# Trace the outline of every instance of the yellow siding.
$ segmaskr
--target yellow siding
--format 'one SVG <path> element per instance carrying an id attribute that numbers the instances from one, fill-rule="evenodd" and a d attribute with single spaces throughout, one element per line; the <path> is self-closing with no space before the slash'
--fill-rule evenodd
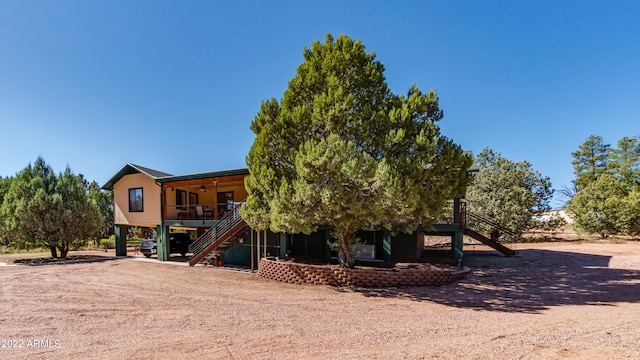
<path id="1" fill-rule="evenodd" d="M 179 187 L 177 188 L 169 187 L 165 189 L 166 193 L 166 204 L 168 207 L 172 207 L 176 206 L 176 190 L 182 190 L 186 192 L 187 200 L 188 205 L 196 205 L 194 204 L 189 204 L 189 193 L 194 193 L 198 195 L 198 204 L 213 204 L 215 201 L 215 193 L 210 189 L 205 192 L 200 191 L 199 189 L 194 187 L 190 188 L 186 187 Z"/>
<path id="2" fill-rule="evenodd" d="M 248 195 L 248 194 L 244 185 L 240 185 L 238 189 L 235 194 L 236 198 L 236 201 L 242 201 L 246 199 Z"/>
<path id="3" fill-rule="evenodd" d="M 234 193 L 234 201 L 241 201 L 245 200 L 247 196 L 247 192 L 244 186 L 245 185 L 226 186 L 223 184 L 218 186 L 217 191 L 220 192 L 226 192 L 233 191 Z"/>
<path id="4" fill-rule="evenodd" d="M 161 221 L 160 187 L 149 177 L 143 174 L 132 174 L 123 176 L 114 186 L 114 223 L 120 225 L 153 226 L 159 225 Z M 143 212 L 129 212 L 129 190 L 135 188 L 143 188 Z"/>
<path id="5" fill-rule="evenodd" d="M 242 201 L 246 199 L 248 195 L 246 190 L 243 184 L 233 185 L 229 186 L 221 182 L 216 189 L 208 188 L 207 191 L 200 191 L 199 187 L 180 187 L 174 188 L 170 186 L 166 188 L 166 203 L 167 207 L 172 207 L 176 206 L 176 190 L 182 190 L 186 192 L 187 202 L 189 202 L 189 193 L 194 193 L 198 194 L 198 204 L 215 204 L 217 200 L 217 192 L 225 192 L 234 191 L 234 201 Z M 191 206 L 195 204 L 187 204 Z"/>

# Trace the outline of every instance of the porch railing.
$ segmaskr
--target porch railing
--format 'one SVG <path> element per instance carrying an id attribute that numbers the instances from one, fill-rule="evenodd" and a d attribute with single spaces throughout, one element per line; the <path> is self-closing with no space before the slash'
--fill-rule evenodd
<path id="1" fill-rule="evenodd" d="M 233 203 L 233 205 L 226 203 L 202 203 L 204 204 L 176 205 L 165 206 L 165 220 L 175 220 L 179 221 L 188 220 L 200 220 L 204 221 L 209 220 L 220 220 L 227 213 L 232 211 L 231 208 L 238 203 Z"/>
<path id="2" fill-rule="evenodd" d="M 245 202 L 235 203 L 233 209 L 225 214 L 216 224 L 209 229 L 194 242 L 189 247 L 189 252 L 193 253 L 193 255 L 189 261 L 191 265 L 192 261 L 195 265 L 204 255 L 203 252 L 207 251 L 211 252 L 214 245 L 226 235 L 234 235 L 232 234 L 227 234 L 234 229 L 239 224 L 244 221 L 240 215 L 239 210 L 244 203 Z"/>

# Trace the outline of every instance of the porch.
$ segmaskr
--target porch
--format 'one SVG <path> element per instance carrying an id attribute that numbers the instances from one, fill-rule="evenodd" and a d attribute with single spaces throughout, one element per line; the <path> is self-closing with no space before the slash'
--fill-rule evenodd
<path id="1" fill-rule="evenodd" d="M 236 202 L 232 200 L 228 202 L 220 203 L 196 203 L 185 205 L 166 205 L 164 208 L 164 215 L 163 217 L 165 221 L 199 221 L 203 222 L 217 220 L 221 219 L 234 205 Z"/>
<path id="2" fill-rule="evenodd" d="M 162 178 L 157 181 L 161 187 L 162 209 L 162 223 L 173 223 L 209 226 L 222 218 L 225 214 L 233 209 L 235 204 L 246 199 L 247 194 L 244 185 L 244 178 L 248 173 L 246 169 L 240 169 L 227 171 L 168 177 Z"/>

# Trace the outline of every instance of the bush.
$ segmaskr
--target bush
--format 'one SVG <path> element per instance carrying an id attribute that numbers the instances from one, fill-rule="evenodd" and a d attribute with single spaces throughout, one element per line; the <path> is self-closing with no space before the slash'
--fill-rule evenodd
<path id="1" fill-rule="evenodd" d="M 83 240 L 73 240 L 70 245 L 70 250 L 81 250 L 79 249 L 87 248 L 88 242 L 89 244 L 88 240 L 81 239 Z"/>
<path id="2" fill-rule="evenodd" d="M 107 249 L 115 249 L 115 238 L 114 240 L 110 239 L 101 239 L 100 242 L 100 248 Z"/>
<path id="3" fill-rule="evenodd" d="M 27 248 L 23 247 L 9 246 L 3 245 L 1 246 L 0 247 L 0 254 L 11 254 L 34 253 L 40 253 L 42 252 L 47 253 L 49 252 L 49 248 L 38 246 L 34 246 Z"/>
<path id="4" fill-rule="evenodd" d="M 142 239 L 138 238 L 134 238 L 136 239 L 131 239 L 127 241 L 127 245 L 130 246 L 139 246 Z"/>

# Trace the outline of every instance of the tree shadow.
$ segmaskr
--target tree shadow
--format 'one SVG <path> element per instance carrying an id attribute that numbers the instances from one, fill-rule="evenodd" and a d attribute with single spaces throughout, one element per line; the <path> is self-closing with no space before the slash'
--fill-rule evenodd
<path id="1" fill-rule="evenodd" d="M 611 257 L 607 256 L 545 250 L 520 250 L 517 257 L 499 257 L 492 251 L 465 251 L 465 265 L 471 268 L 471 273 L 464 279 L 452 284 L 438 287 L 393 288 L 385 289 L 357 289 L 356 291 L 368 297 L 404 298 L 419 301 L 428 301 L 451 306 L 480 310 L 536 313 L 554 306 L 567 305 L 609 305 L 619 302 L 640 302 L 640 270 L 608 268 Z"/>

